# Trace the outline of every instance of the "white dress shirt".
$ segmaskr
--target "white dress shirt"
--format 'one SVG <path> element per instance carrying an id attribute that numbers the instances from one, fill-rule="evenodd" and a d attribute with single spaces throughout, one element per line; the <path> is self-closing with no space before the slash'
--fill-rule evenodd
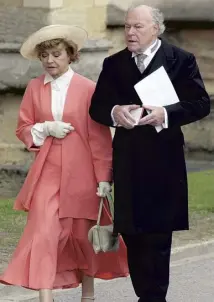
<path id="1" fill-rule="evenodd" d="M 146 55 L 146 59 L 145 57 L 144 62 L 145 69 L 146 69 L 157 52 L 160 47 L 162 42 L 161 41 L 160 39 L 156 40 L 142 53 Z M 166 109 L 164 107 L 165 119 L 165 120 L 163 124 L 161 125 L 165 128 L 168 128 L 168 118 Z M 136 65 L 137 63 L 137 56 L 138 54 L 133 52 L 132 55 L 132 57 L 134 58 Z M 114 127 L 115 126 L 117 125 L 115 121 L 114 122 L 113 113 L 114 108 L 118 105 L 114 106 L 111 112 L 112 119 L 114 123 Z M 154 51 L 153 50 L 152 52 L 153 48 L 158 41 L 158 43 L 158 44 Z"/>
<path id="2" fill-rule="evenodd" d="M 55 121 L 61 121 L 62 119 L 65 102 L 68 88 L 72 78 L 74 74 L 74 71 L 69 67 L 68 71 L 62 75 L 58 78 L 54 79 L 50 74 L 46 73 L 45 76 L 44 81 L 44 85 L 48 84 L 46 83 L 51 83 L 51 108 L 53 117 Z M 45 130 L 44 123 L 37 123 L 32 127 L 31 132 L 33 139 L 34 145 L 37 146 L 42 146 L 47 136 L 47 134 Z"/>
<path id="3" fill-rule="evenodd" d="M 149 64 L 157 52 L 161 45 L 161 41 L 159 38 L 158 41 L 156 40 L 151 44 L 153 45 L 151 45 L 142 53 L 146 55 L 146 58 L 144 60 L 144 64 L 145 68 L 147 68 Z M 132 57 L 134 57 L 135 61 L 136 65 L 137 63 L 137 55 L 139 54 L 135 53 L 132 53 Z M 153 48 L 157 42 L 158 42 L 157 46 L 153 52 L 152 50 Z"/>

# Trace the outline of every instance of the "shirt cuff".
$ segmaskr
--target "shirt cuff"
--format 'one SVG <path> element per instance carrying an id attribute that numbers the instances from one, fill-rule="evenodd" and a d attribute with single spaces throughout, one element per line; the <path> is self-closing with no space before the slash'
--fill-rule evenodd
<path id="1" fill-rule="evenodd" d="M 116 105 L 112 108 L 111 112 L 111 116 L 113 123 L 114 128 L 116 126 L 117 126 L 116 120 L 115 122 L 113 115 L 113 112 L 115 108 L 116 107 L 120 105 Z"/>
<path id="2" fill-rule="evenodd" d="M 165 116 L 164 123 L 162 124 L 163 128 L 167 129 L 168 127 L 168 116 L 167 112 L 165 108 L 164 109 L 163 107 Z"/>

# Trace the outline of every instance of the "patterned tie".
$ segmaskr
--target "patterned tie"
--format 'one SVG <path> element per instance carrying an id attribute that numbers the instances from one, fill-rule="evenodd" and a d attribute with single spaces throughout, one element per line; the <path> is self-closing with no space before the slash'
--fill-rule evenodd
<path id="1" fill-rule="evenodd" d="M 147 55 L 143 53 L 139 53 L 138 55 L 137 53 L 137 66 L 140 72 L 143 73 L 146 67 L 145 68 L 144 61 L 147 57 Z M 157 48 L 159 44 L 159 41 L 158 38 L 155 44 L 151 49 L 151 53 L 153 53 Z"/>
<path id="2" fill-rule="evenodd" d="M 137 57 L 137 66 L 140 72 L 143 73 L 145 69 L 144 60 L 146 59 L 147 55 L 142 53 L 143 54 L 138 54 Z"/>

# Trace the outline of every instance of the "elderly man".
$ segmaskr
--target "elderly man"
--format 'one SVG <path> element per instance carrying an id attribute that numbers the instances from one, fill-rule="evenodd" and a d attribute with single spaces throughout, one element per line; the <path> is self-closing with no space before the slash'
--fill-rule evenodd
<path id="1" fill-rule="evenodd" d="M 210 113 L 210 100 L 203 83 L 194 55 L 166 42 L 158 37 L 164 32 L 163 14 L 158 10 L 147 6 L 141 5 L 129 9 L 125 19 L 125 35 L 127 48 L 105 59 L 103 66 L 92 101 L 90 112 L 91 118 L 102 124 L 110 126 L 117 126 L 113 142 L 113 163 L 115 190 L 115 231 L 121 233 L 127 246 L 129 267 L 134 290 L 140 302 L 165 302 L 169 281 L 169 267 L 172 235 L 173 231 L 188 230 L 188 207 L 187 180 L 183 146 L 185 141 L 180 126 L 199 120 Z M 140 122 L 136 125 L 130 111 L 142 104 L 134 88 L 135 84 L 162 66 L 164 67 L 170 79 L 179 98 L 179 102 L 163 107 L 145 107 Z M 155 126 L 164 126 L 163 131 L 157 132 Z"/>

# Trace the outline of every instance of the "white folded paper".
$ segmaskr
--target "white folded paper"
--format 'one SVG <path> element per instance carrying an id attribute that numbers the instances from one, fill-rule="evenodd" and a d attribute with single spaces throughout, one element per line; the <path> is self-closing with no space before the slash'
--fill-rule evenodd
<path id="1" fill-rule="evenodd" d="M 144 105 L 161 107 L 179 102 L 179 99 L 171 81 L 164 67 L 162 65 L 161 67 L 137 83 L 134 87 L 137 93 L 143 104 Z M 155 127 L 157 131 L 158 132 L 164 128 L 162 126 L 158 126 L 156 127 Z"/>
<path id="2" fill-rule="evenodd" d="M 138 125 L 139 121 L 140 120 L 142 116 L 142 112 L 143 108 L 141 106 L 140 108 L 134 109 L 130 111 L 130 113 L 135 120 L 135 122 L 136 120 L 135 125 Z"/>
<path id="3" fill-rule="evenodd" d="M 138 125 L 139 121 L 140 120 L 142 116 L 142 112 L 143 108 L 141 106 L 140 108 L 134 109 L 129 112 L 135 120 L 136 121 L 134 125 Z M 122 127 L 119 123 L 117 126 L 118 127 Z"/>

